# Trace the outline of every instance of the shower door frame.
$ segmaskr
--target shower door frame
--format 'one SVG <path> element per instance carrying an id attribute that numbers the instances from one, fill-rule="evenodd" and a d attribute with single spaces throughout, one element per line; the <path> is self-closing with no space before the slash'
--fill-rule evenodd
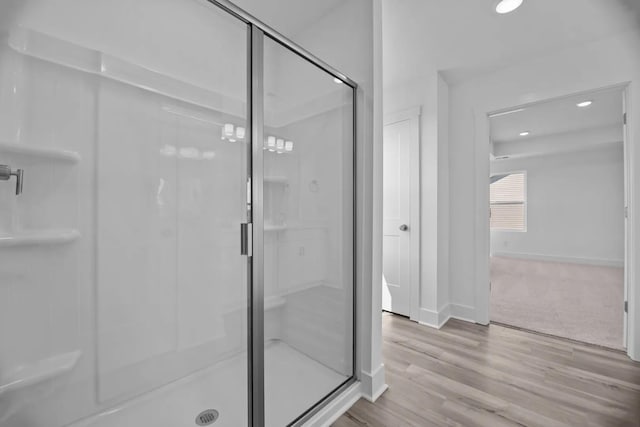
<path id="1" fill-rule="evenodd" d="M 227 0 L 207 0 L 247 24 L 248 68 L 248 88 L 247 113 L 251 146 L 247 158 L 250 184 L 248 193 L 249 206 L 247 220 L 250 225 L 247 260 L 248 276 L 248 406 L 250 427 L 263 427 L 265 422 L 264 367 L 264 246 L 263 238 L 264 228 L 263 181 L 264 91 L 264 39 L 269 38 L 303 59 L 341 81 L 352 89 L 352 147 L 353 153 L 352 176 L 353 195 L 352 266 L 352 371 L 349 377 L 321 400 L 301 414 L 288 426 L 301 426 L 335 398 L 357 381 L 358 364 L 357 351 L 357 320 L 358 316 L 357 291 L 357 140 L 357 99 L 358 87 L 357 83 L 278 32 Z"/>

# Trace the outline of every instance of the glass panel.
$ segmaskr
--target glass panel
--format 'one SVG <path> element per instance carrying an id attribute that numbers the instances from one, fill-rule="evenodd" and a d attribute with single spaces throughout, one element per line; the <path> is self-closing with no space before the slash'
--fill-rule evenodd
<path id="1" fill-rule="evenodd" d="M 266 38 L 264 49 L 264 90 L 265 101 L 264 176 L 265 366 L 266 425 L 277 427 L 289 424 L 352 376 L 353 344 L 353 89 L 345 84 L 336 82 L 332 76 L 271 39 Z"/>
<path id="2" fill-rule="evenodd" d="M 215 426 L 247 425 L 247 258 L 240 255 L 240 223 L 247 220 L 247 133 L 246 112 L 247 25 L 205 1 L 137 0 L 43 2 L 27 0 L 9 10 L 0 5 L 2 43 L 0 47 L 0 163 L 24 170 L 24 193 L 16 197 L 13 182 L 0 181 L 0 425 L 18 427 L 154 425 L 169 427 L 195 425 L 196 416 L 205 409 L 217 409 L 220 419 Z"/>

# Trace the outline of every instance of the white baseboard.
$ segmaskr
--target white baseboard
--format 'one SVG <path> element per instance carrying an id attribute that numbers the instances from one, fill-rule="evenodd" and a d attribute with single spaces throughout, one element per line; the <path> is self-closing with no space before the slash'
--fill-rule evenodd
<path id="1" fill-rule="evenodd" d="M 362 371 L 360 379 L 362 383 L 362 397 L 372 402 L 374 402 L 386 391 L 388 387 L 385 381 L 385 371 L 384 364 L 381 363 L 372 373 Z"/>
<path id="2" fill-rule="evenodd" d="M 429 310 L 424 308 L 420 308 L 420 316 L 419 323 L 423 325 L 438 329 L 442 328 L 450 318 L 453 318 L 474 323 L 475 314 L 475 310 L 473 307 L 459 304 L 447 304 L 438 311 Z"/>
<path id="3" fill-rule="evenodd" d="M 475 308 L 470 306 L 459 304 L 450 304 L 451 317 L 457 319 L 473 323 L 475 323 Z"/>
<path id="4" fill-rule="evenodd" d="M 614 267 L 624 267 L 624 260 L 597 259 L 573 257 L 569 257 L 526 253 L 506 252 L 495 252 L 490 255 L 494 257 L 501 257 L 531 260 L 579 264 L 588 265 Z"/>
<path id="5" fill-rule="evenodd" d="M 363 396 L 362 391 L 362 383 L 358 381 L 346 390 L 339 396 L 323 408 L 304 424 L 305 427 L 329 427 L 345 413 Z"/>
<path id="6" fill-rule="evenodd" d="M 438 311 L 438 329 L 439 329 L 450 319 L 451 315 L 451 305 L 447 304 Z"/>
<path id="7" fill-rule="evenodd" d="M 437 311 L 431 310 L 424 308 L 420 308 L 419 323 L 423 325 L 438 329 L 440 329 L 447 321 L 450 317 L 450 308 L 448 304 Z"/>
<path id="8" fill-rule="evenodd" d="M 430 310 L 424 308 L 420 308 L 419 311 L 418 323 L 427 326 L 434 328 L 438 328 L 438 315 L 436 311 Z"/>

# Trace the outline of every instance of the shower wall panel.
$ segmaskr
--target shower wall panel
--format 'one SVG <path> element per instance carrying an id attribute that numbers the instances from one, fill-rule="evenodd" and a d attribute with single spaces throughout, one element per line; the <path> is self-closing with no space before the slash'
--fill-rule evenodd
<path id="1" fill-rule="evenodd" d="M 83 172 L 81 158 L 91 158 L 92 146 L 83 143 L 92 139 L 94 118 L 92 109 L 95 79 L 82 73 L 68 70 L 58 65 L 25 56 L 11 47 L 9 38 L 3 37 L 0 46 L 0 163 L 25 170 L 25 181 L 22 194 L 16 197 L 14 180 L 0 187 L 0 407 L 0 425 L 32 426 L 41 425 L 46 417 L 41 414 L 23 414 L 24 409 L 40 402 L 44 411 L 50 411 L 50 421 L 63 423 L 69 413 L 57 408 L 59 401 L 51 395 L 82 402 L 82 385 L 71 371 L 78 372 L 86 367 L 83 351 L 85 342 L 84 311 L 81 304 L 86 301 L 85 283 L 90 283 L 88 262 L 78 248 L 86 248 L 81 231 L 86 224 L 82 209 L 87 206 L 78 202 L 88 191 L 87 185 L 79 179 Z M 43 380 L 64 375 L 64 381 Z"/>
<path id="2" fill-rule="evenodd" d="M 242 351 L 244 344 L 240 310 L 245 302 L 244 272 L 237 233 L 243 206 L 239 200 L 246 186 L 238 172 L 246 169 L 243 144 L 231 144 L 219 138 L 221 124 L 232 119 L 219 113 L 179 104 L 169 98 L 106 81 L 101 86 L 99 101 L 97 233 L 98 239 L 98 317 L 97 322 L 100 399 L 107 400 L 151 389 Z"/>

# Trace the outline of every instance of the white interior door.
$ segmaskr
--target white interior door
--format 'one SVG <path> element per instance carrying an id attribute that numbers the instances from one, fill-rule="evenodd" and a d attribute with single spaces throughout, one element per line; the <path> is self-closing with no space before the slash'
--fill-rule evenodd
<path id="1" fill-rule="evenodd" d="M 414 136 L 411 120 L 406 120 L 386 125 L 384 129 L 383 155 L 383 279 L 382 306 L 384 310 L 407 316 L 410 316 L 411 306 L 411 235 L 413 231 L 410 223 L 411 213 L 411 140 Z"/>

